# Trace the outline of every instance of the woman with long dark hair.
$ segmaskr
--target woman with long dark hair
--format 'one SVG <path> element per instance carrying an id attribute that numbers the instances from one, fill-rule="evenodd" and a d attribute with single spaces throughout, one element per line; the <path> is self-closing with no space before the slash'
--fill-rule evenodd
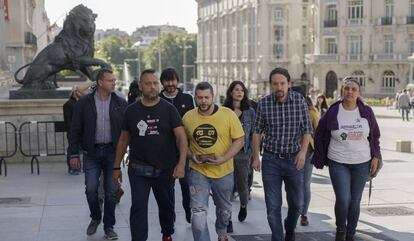
<path id="1" fill-rule="evenodd" d="M 239 118 L 244 129 L 245 137 L 244 146 L 234 158 L 234 169 L 235 185 L 236 189 L 239 194 L 240 204 L 240 208 L 238 216 L 239 221 L 243 222 L 247 216 L 247 207 L 249 191 L 248 182 L 248 178 L 252 151 L 251 140 L 253 132 L 253 128 L 255 117 L 255 110 L 250 106 L 250 102 L 248 98 L 248 91 L 242 81 L 233 81 L 227 90 L 226 94 L 226 98 L 223 106 L 232 109 Z M 233 232 L 232 222 L 230 219 L 228 227 L 228 232 Z"/>
<path id="2" fill-rule="evenodd" d="M 316 101 L 316 105 L 315 106 L 319 112 L 319 113 L 321 117 L 324 116 L 324 115 L 328 109 L 328 107 L 325 95 L 321 94 L 320 93 L 317 97 Z"/>

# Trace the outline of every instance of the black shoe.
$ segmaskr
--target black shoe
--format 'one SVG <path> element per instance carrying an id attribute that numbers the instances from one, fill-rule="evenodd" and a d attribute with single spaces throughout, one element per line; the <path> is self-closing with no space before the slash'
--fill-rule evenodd
<path id="1" fill-rule="evenodd" d="M 244 207 L 241 206 L 239 211 L 238 218 L 239 221 L 242 222 L 246 219 L 247 215 L 247 208 L 246 206 Z"/>
<path id="2" fill-rule="evenodd" d="M 291 233 L 286 233 L 285 236 L 285 241 L 295 241 L 295 233 L 293 232 Z"/>
<path id="3" fill-rule="evenodd" d="M 345 241 L 346 239 L 345 240 L 346 235 L 345 231 L 336 231 L 335 241 Z"/>
<path id="4" fill-rule="evenodd" d="M 105 234 L 105 239 L 110 240 L 117 240 L 118 238 L 118 234 L 112 229 L 114 228 L 108 228 L 104 230 Z"/>
<path id="5" fill-rule="evenodd" d="M 86 231 L 87 235 L 91 235 L 95 234 L 98 226 L 99 226 L 100 222 L 100 220 L 91 220 L 90 224 L 88 225 L 87 232 Z"/>
<path id="6" fill-rule="evenodd" d="M 355 239 L 354 238 L 354 234 L 348 233 L 346 235 L 346 241 L 354 241 Z"/>
<path id="7" fill-rule="evenodd" d="M 192 216 L 191 209 L 189 208 L 185 208 L 185 218 L 188 223 L 191 223 L 191 214 Z"/>
<path id="8" fill-rule="evenodd" d="M 309 225 L 309 221 L 307 217 L 308 216 L 302 215 L 301 214 L 301 218 L 300 222 L 301 226 L 308 226 Z"/>
<path id="9" fill-rule="evenodd" d="M 227 233 L 233 233 L 233 228 L 232 221 L 230 220 L 227 227 Z"/>

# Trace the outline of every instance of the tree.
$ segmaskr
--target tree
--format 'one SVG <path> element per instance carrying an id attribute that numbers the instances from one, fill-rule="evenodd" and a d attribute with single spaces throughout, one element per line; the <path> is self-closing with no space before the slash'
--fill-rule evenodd
<path id="1" fill-rule="evenodd" d="M 194 67 L 186 67 L 187 79 L 187 83 L 190 83 L 191 79 L 195 77 L 195 65 L 197 45 L 196 38 L 196 34 L 180 33 L 169 33 L 167 34 L 163 34 L 157 39 L 151 42 L 150 46 L 144 50 L 143 54 L 143 58 L 146 68 L 152 68 L 158 70 L 159 68 L 158 60 L 159 52 L 158 54 L 159 48 L 161 53 L 161 64 L 162 68 L 170 67 L 174 67 L 177 71 L 182 81 L 183 78 L 183 60 L 184 48 L 185 46 L 186 58 L 186 65 L 193 65 Z"/>

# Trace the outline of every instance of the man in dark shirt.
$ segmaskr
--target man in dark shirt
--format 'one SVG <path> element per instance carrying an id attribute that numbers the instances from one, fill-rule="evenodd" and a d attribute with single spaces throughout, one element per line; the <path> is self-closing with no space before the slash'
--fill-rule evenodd
<path id="1" fill-rule="evenodd" d="M 177 88 L 179 80 L 178 74 L 174 68 L 167 68 L 162 71 L 160 79 L 161 83 L 163 86 L 163 90 L 160 94 L 160 97 L 169 102 L 176 108 L 182 118 L 188 111 L 194 109 L 194 104 L 193 97 L 189 94 L 183 93 L 181 89 Z M 182 204 L 185 211 L 185 217 L 187 222 L 190 224 L 191 220 L 190 197 L 188 184 L 187 175 L 183 178 L 179 179 L 180 184 L 182 193 Z M 188 160 L 186 163 L 186 174 L 188 173 Z"/>
<path id="2" fill-rule="evenodd" d="M 130 214 L 130 228 L 133 241 L 142 241 L 148 239 L 148 203 L 149 193 L 152 189 L 159 208 L 159 220 L 164 241 L 173 241 L 171 236 L 174 232 L 175 213 L 174 208 L 174 178 L 180 178 L 184 177 L 187 146 L 187 139 L 180 116 L 176 109 L 167 102 L 159 97 L 159 80 L 154 70 L 144 70 L 140 78 L 139 87 L 142 92 L 142 99 L 128 106 L 125 112 L 121 135 L 118 143 L 113 177 L 117 181 L 122 181 L 122 174 L 120 170 L 120 164 L 129 142 L 130 154 L 130 162 L 128 170 L 131 192 L 132 204 Z"/>
<path id="3" fill-rule="evenodd" d="M 84 163 L 86 194 L 90 212 L 91 221 L 87 229 L 87 235 L 94 234 L 101 220 L 102 213 L 99 205 L 98 196 L 99 178 L 102 171 L 104 175 L 104 188 L 105 192 L 103 224 L 104 223 L 105 238 L 111 240 L 116 240 L 118 236 L 113 229 L 115 222 L 116 190 L 115 182 L 112 179 L 112 170 L 114 163 L 115 149 L 120 133 L 123 113 L 127 105 L 126 101 L 114 93 L 116 82 L 111 70 L 105 69 L 98 70 L 96 89 L 91 93 L 81 98 L 75 105 L 69 137 L 69 151 L 71 158 L 70 162 L 71 168 L 76 169 L 80 168 L 79 152 L 81 147 L 84 153 Z"/>
<path id="4" fill-rule="evenodd" d="M 257 171 L 263 170 L 262 176 L 267 210 L 267 217 L 272 233 L 272 241 L 294 241 L 296 224 L 302 207 L 303 199 L 302 195 L 303 169 L 308 145 L 311 137 L 312 129 L 307 105 L 303 96 L 296 92 L 289 90 L 290 76 L 287 70 L 282 68 L 276 68 L 270 73 L 269 82 L 273 93 L 264 97 L 259 101 L 255 120 L 253 139 L 253 168 Z M 282 181 L 284 182 L 287 195 L 288 207 L 288 214 L 284 223 L 286 234 L 283 240 L 283 229 L 281 216 L 282 196 Z M 262 135 L 264 136 L 264 152 L 262 158 L 262 167 L 260 166 L 259 153 L 260 140 Z"/>

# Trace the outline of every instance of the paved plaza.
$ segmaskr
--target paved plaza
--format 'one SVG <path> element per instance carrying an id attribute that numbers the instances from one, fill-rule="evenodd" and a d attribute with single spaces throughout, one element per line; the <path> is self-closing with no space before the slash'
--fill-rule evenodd
<path id="1" fill-rule="evenodd" d="M 90 218 L 84 191 L 84 176 L 71 176 L 67 174 L 63 156 L 61 163 L 47 163 L 41 158 L 40 175 L 30 174 L 30 163 L 8 164 L 8 177 L 0 176 L 0 241 L 65 241 L 104 240 L 103 236 L 102 223 L 95 235 L 89 237 L 85 234 Z M 384 164 L 382 171 L 374 181 L 372 198 L 368 207 L 368 184 L 363 196 L 362 209 L 358 229 L 357 240 L 391 240 L 410 241 L 414 240 L 414 154 L 396 152 L 395 143 L 397 139 L 414 141 L 414 119 L 409 122 L 402 122 L 397 111 L 384 108 L 375 108 L 382 134 L 381 142 Z M 315 170 L 312 180 L 312 198 L 309 217 L 310 223 L 308 227 L 298 226 L 298 241 L 311 240 L 333 240 L 335 227 L 334 212 L 334 196 L 327 170 Z M 238 200 L 233 202 L 233 217 L 234 233 L 231 240 L 240 241 L 270 240 L 270 230 L 267 222 L 263 191 L 260 174 L 256 174 L 252 197 L 248 207 L 248 215 L 246 221 L 241 223 L 236 220 L 239 207 Z M 127 191 L 116 210 L 117 221 L 115 228 L 119 235 L 119 240 L 130 240 L 129 223 L 130 194 L 126 169 L 123 169 L 124 179 L 123 188 Z M 181 203 L 180 187 L 177 181 L 176 190 L 176 205 L 177 219 L 174 240 L 181 241 L 192 241 L 191 226 L 186 223 Z M 154 198 L 151 195 L 149 218 L 149 241 L 157 241 L 161 239 L 157 208 Z M 214 206 L 211 200 L 208 221 L 212 240 L 216 240 L 214 225 Z M 283 215 L 287 214 L 284 202 Z"/>

